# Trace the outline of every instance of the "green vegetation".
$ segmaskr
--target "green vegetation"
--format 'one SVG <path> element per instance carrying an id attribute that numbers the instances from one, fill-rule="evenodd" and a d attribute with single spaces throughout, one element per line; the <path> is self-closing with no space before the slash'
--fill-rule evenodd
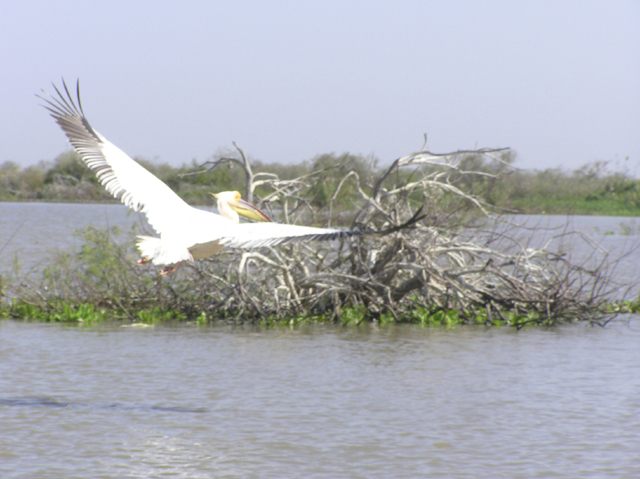
<path id="1" fill-rule="evenodd" d="M 496 205 L 522 212 L 537 214 L 580 214 L 610 216 L 638 216 L 640 212 L 640 181 L 630 177 L 625 172 L 612 172 L 608 170 L 608 164 L 603 161 L 586 165 L 569 173 L 556 169 L 537 171 L 527 171 L 515 172 L 504 179 L 496 189 Z"/>
<path id="2" fill-rule="evenodd" d="M 501 158 L 504 163 L 487 161 L 480 155 L 468 155 L 459 165 L 460 171 L 484 172 L 490 176 L 461 174 L 452 184 L 484 199 L 487 204 L 512 212 L 532 214 L 580 214 L 618 216 L 640 216 L 640 181 L 632 177 L 625 171 L 612 171 L 610 163 L 600 162 L 588 164 L 574 171 L 565 171 L 560 169 L 534 170 L 517 170 L 512 168 L 514 156 L 506 154 Z M 22 169 L 11 161 L 0 165 L 0 201 L 107 202 L 113 200 L 97 181 L 95 175 L 78 160 L 75 152 L 69 151 L 60 155 L 52 162 L 45 162 Z M 383 171 L 375 160 L 357 155 L 324 154 L 296 165 L 266 164 L 256 161 L 251 162 L 254 173 L 273 173 L 284 181 L 321 171 L 322 180 L 315 183 L 311 196 L 316 206 L 328 203 L 333 192 L 349 172 L 357 173 L 361 185 L 371 185 L 372 179 Z M 194 163 L 176 168 L 139 159 L 137 160 L 191 204 L 212 204 L 208 192 L 228 190 L 230 185 L 244 185 L 245 171 L 232 163 L 204 172 L 203 166 Z M 343 188 L 333 204 L 333 208 L 350 209 L 358 194 L 348 188 Z M 411 180 L 412 171 L 397 172 L 397 183 Z M 255 194 L 264 198 L 270 190 L 258 184 Z"/>

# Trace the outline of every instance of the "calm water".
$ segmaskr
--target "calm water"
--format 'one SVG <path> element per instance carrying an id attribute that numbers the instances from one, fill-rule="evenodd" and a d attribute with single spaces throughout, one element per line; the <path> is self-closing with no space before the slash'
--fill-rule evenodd
<path id="1" fill-rule="evenodd" d="M 459 478 L 569 478 L 640 477 L 640 320 L 600 328 L 581 325 L 551 330 L 533 329 L 518 332 L 505 328 L 423 329 L 413 326 L 346 328 L 313 325 L 295 330 L 219 326 L 199 328 L 191 325 L 138 328 L 113 326 L 84 327 L 0 322 L 0 478 L 148 478 L 155 477 L 212 478 L 401 478 L 434 477 Z"/>
<path id="2" fill-rule="evenodd" d="M 292 330 L 221 326 L 168 325 L 143 328 L 106 325 L 83 327 L 0 321 L 0 478 L 414 478 L 419 477 L 474 478 L 640 477 L 640 318 L 636 317 L 601 328 L 576 325 L 551 330 L 465 327 L 448 330 L 412 326 L 343 328 L 319 325 Z M 137 220 L 119 205 L 0 204 L 0 266 L 10 265 L 15 254 L 24 265 L 36 266 L 45 259 L 46 251 L 78 244 L 69 232 L 90 223 L 101 227 L 116 224 L 126 227 Z M 638 220 L 614 218 L 573 218 L 573 227 L 587 231 L 612 251 L 630 251 L 638 237 Z M 623 265 L 621 277 L 625 282 L 636 280 L 638 257 L 631 256 Z M 544 218 L 535 241 L 554 234 L 559 219 Z"/>

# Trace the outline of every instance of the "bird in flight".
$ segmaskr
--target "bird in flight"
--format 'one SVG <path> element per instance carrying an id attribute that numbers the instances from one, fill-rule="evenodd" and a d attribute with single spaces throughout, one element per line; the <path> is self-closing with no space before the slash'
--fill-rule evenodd
<path id="1" fill-rule="evenodd" d="M 243 200 L 237 191 L 229 191 L 215 194 L 219 214 L 191 207 L 164 183 L 92 128 L 83 111 L 80 98 L 79 81 L 76 86 L 76 101 L 63 80 L 63 89 L 52 84 L 58 96 L 52 96 L 43 91 L 38 97 L 45 101 L 43 105 L 61 128 L 84 163 L 91 169 L 108 192 L 130 208 L 143 213 L 159 237 L 138 236 L 137 245 L 142 257 L 136 264 L 152 263 L 162 267 L 160 276 L 167 276 L 176 271 L 181 264 L 202 259 L 218 253 L 225 247 L 240 248 L 254 248 L 310 240 L 330 240 L 360 235 L 361 231 L 310 227 L 273 223 L 269 217 L 255 206 Z M 257 221 L 257 223 L 239 223 L 239 215 Z"/>

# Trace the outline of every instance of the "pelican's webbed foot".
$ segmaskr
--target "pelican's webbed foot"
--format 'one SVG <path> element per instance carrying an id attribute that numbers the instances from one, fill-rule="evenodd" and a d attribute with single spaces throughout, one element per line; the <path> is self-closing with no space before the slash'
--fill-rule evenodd
<path id="1" fill-rule="evenodd" d="M 138 260 L 137 259 L 136 266 L 141 266 L 149 263 L 150 261 L 151 263 L 151 258 L 150 258 L 147 256 L 146 256 L 142 258 Z"/>
<path id="2" fill-rule="evenodd" d="M 159 273 L 161 277 L 165 277 L 175 273 L 176 270 L 181 266 L 182 262 L 180 262 L 173 265 L 168 265 L 161 269 L 160 273 Z"/>

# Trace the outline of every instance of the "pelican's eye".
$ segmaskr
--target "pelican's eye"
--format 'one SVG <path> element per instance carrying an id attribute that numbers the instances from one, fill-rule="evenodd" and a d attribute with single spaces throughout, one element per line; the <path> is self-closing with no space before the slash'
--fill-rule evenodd
<path id="1" fill-rule="evenodd" d="M 236 202 L 240 200 L 241 198 L 241 194 L 238 192 L 236 192 L 234 196 L 234 198 Z"/>

